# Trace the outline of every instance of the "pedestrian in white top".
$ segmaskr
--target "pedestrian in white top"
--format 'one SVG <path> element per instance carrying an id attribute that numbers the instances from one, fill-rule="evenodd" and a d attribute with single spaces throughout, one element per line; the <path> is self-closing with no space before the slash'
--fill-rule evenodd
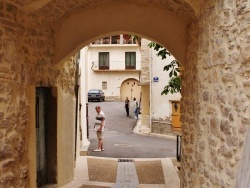
<path id="1" fill-rule="evenodd" d="M 95 121 L 95 123 L 94 127 L 97 135 L 98 141 L 98 149 L 93 150 L 97 152 L 100 151 L 104 151 L 103 142 L 103 136 L 105 124 L 105 114 L 101 111 L 101 107 L 100 106 L 96 106 L 96 108 L 95 108 L 97 113 Z"/>

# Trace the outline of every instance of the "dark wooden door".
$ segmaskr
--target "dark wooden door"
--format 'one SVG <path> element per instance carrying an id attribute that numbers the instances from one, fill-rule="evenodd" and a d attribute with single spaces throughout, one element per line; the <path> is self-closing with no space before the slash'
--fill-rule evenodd
<path id="1" fill-rule="evenodd" d="M 57 172 L 56 170 L 57 166 L 57 139 L 56 141 L 57 135 L 57 103 L 56 98 L 52 94 L 52 88 L 40 87 L 36 89 L 36 147 L 37 155 L 36 153 L 37 169 L 37 188 L 47 184 L 56 184 L 56 180 Z"/>

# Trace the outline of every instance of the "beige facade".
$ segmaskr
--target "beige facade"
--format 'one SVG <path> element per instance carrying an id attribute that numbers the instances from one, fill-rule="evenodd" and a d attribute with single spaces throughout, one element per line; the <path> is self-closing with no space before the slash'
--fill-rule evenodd
<path id="1" fill-rule="evenodd" d="M 111 0 L 99 1 L 84 0 L 80 1 L 74 0 L 70 1 L 44 0 L 35 1 L 27 0 L 18 0 L 12 1 L 2 0 L 0 4 L 0 39 L 0 143 L 0 183 L 2 187 L 35 187 L 35 137 L 34 133 L 35 119 L 35 87 L 44 86 L 52 86 L 56 88 L 56 92 L 58 108 L 57 117 L 57 181 L 58 187 L 72 179 L 74 158 L 74 130 L 72 124 L 74 117 L 73 105 L 74 101 L 74 67 L 64 62 L 70 57 L 93 40 L 106 36 L 124 32 L 136 34 L 154 41 L 166 47 L 183 65 L 185 70 L 182 79 L 181 121 L 183 127 L 181 173 L 181 187 L 189 188 L 212 187 L 235 187 L 244 188 L 249 185 L 249 174 L 250 169 L 245 167 L 249 160 L 248 156 L 250 116 L 249 71 L 250 54 L 249 49 L 249 13 L 250 5 L 249 0 L 184 0 L 176 1 L 172 0 L 150 1 L 139 0 L 115 1 Z"/>
<path id="2" fill-rule="evenodd" d="M 140 77 L 141 67 L 141 57 L 140 46 L 133 42 L 129 42 L 125 40 L 125 36 L 131 38 L 127 35 L 115 35 L 116 38 L 112 40 L 112 36 L 100 39 L 93 42 L 81 50 L 82 57 L 85 58 L 80 58 L 81 66 L 86 65 L 86 72 L 85 76 L 87 81 L 87 90 L 92 89 L 102 89 L 105 94 L 105 100 L 111 100 L 124 101 L 127 96 L 130 100 L 134 97 L 140 97 L 140 88 L 137 83 L 138 83 Z M 125 62 L 126 53 L 133 53 L 135 59 L 135 63 L 132 67 L 128 67 Z M 108 62 L 106 67 L 100 65 L 100 53 L 104 53 L 107 54 Z M 117 44 L 112 44 L 113 41 Z M 83 53 L 87 53 L 84 56 Z"/>
<path id="3" fill-rule="evenodd" d="M 127 96 L 130 101 L 134 101 L 133 100 L 135 97 L 137 101 L 139 101 L 141 96 L 141 86 L 139 85 L 139 81 L 136 79 L 126 79 L 128 80 L 123 80 L 125 81 L 121 84 L 120 93 L 120 99 L 121 101 L 125 101 Z"/>
<path id="4" fill-rule="evenodd" d="M 147 85 L 141 85 L 142 94 L 141 103 L 141 128 L 140 132 L 143 132 L 144 129 L 146 132 L 151 132 L 150 121 L 150 100 L 149 102 L 150 94 L 150 85 L 146 84 Z"/>

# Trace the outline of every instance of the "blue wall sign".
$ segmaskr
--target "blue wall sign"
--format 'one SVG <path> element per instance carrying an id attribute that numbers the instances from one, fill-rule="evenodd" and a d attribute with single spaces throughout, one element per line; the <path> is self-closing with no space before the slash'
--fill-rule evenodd
<path id="1" fill-rule="evenodd" d="M 159 77 L 153 77 L 153 81 L 155 82 L 159 82 Z"/>

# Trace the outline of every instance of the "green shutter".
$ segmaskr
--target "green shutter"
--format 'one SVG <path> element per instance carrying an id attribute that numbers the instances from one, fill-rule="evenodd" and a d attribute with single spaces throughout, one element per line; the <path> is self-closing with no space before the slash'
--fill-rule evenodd
<path id="1" fill-rule="evenodd" d="M 99 52 L 99 67 L 107 67 L 108 69 L 109 65 L 109 52 Z"/>
<path id="2" fill-rule="evenodd" d="M 136 67 L 136 52 L 125 52 L 125 64 L 126 68 L 131 69 L 135 69 Z"/>

